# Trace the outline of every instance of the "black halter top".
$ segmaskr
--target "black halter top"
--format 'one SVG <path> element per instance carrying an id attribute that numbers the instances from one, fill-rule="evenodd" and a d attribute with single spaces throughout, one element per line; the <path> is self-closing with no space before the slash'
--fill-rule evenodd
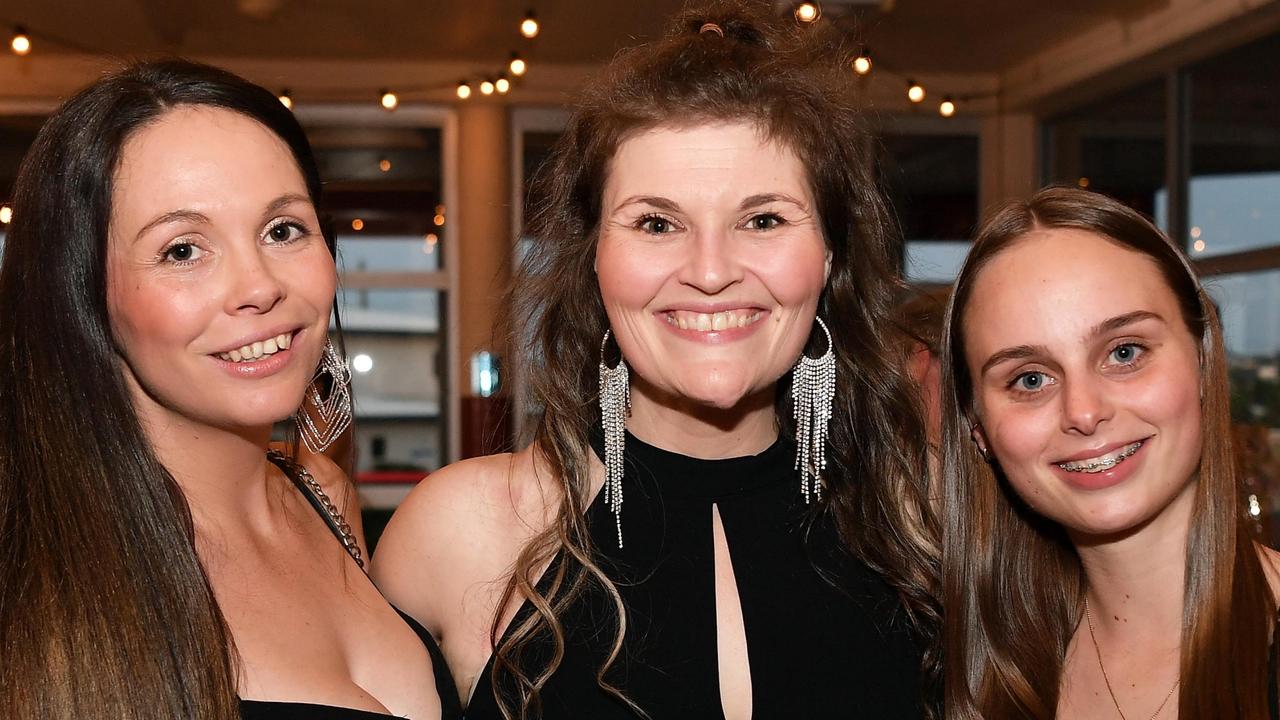
<path id="1" fill-rule="evenodd" d="M 921 649 L 896 594 L 878 575 L 843 551 L 833 523 L 805 505 L 794 463 L 794 446 L 782 439 L 759 455 L 722 460 L 698 460 L 649 445 L 626 435 L 622 528 L 626 547 L 619 549 L 613 515 L 600 493 L 585 512 L 599 564 L 618 589 L 627 611 L 627 628 L 622 652 L 605 678 L 652 718 L 723 718 L 717 656 L 713 505 L 719 509 L 738 589 L 748 652 L 754 719 L 856 717 L 890 720 L 922 718 Z M 616 628 L 613 607 L 602 590 L 592 587 L 561 616 L 566 636 L 563 661 L 540 692 L 541 718 L 609 720 L 641 717 L 623 702 L 597 685 L 596 673 L 608 654 Z M 479 678 L 465 717 L 476 720 L 499 720 L 491 659 Z M 543 634 L 526 653 L 526 672 L 541 669 L 553 651 L 551 636 Z M 592 441 L 597 455 L 603 456 L 603 439 L 598 430 Z M 513 697 L 505 674 L 498 675 L 505 698 Z M 533 612 L 527 602 L 512 625 Z"/>

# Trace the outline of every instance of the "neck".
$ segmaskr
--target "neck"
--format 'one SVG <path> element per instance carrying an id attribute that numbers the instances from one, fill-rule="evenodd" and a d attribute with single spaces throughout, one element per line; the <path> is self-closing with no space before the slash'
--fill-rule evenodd
<path id="1" fill-rule="evenodd" d="M 1095 630 L 1100 635 L 1122 636 L 1130 642 L 1143 642 L 1171 650 L 1180 647 L 1185 589 L 1186 550 L 1196 483 L 1191 481 L 1160 514 L 1137 529 L 1120 535 L 1103 537 L 1072 535 L 1087 578 L 1087 597 Z"/>
<path id="2" fill-rule="evenodd" d="M 720 459 L 758 454 L 772 445 L 778 436 L 774 405 L 774 387 L 743 398 L 732 408 L 717 408 L 695 403 L 685 398 L 664 396 L 637 380 L 632 385 L 632 409 L 626 428 L 645 443 L 687 456 L 705 459 Z"/>
<path id="3" fill-rule="evenodd" d="M 271 426 L 232 430 L 211 426 L 183 416 L 163 407 L 143 394 L 135 393 L 135 405 L 141 425 L 159 462 L 168 470 L 186 498 L 197 528 L 224 527 L 229 524 L 266 524 L 269 513 L 266 450 L 270 440 Z"/>

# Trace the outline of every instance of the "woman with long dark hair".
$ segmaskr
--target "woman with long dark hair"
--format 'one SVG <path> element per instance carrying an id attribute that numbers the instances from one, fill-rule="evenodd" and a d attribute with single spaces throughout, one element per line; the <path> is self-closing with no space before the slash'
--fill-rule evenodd
<path id="1" fill-rule="evenodd" d="M 1230 430 L 1228 383 L 1219 316 L 1184 255 L 1147 219 L 1112 199 L 1073 188 L 1051 188 L 999 210 L 982 228 L 956 282 L 945 333 L 943 393 L 945 514 L 944 584 L 947 717 L 956 719 L 1086 717 L 1264 720 L 1275 716 L 1275 659 L 1270 655 L 1276 614 L 1277 554 L 1257 544 L 1247 531 Z"/>
<path id="2" fill-rule="evenodd" d="M 936 528 L 925 490 L 926 439 L 912 396 L 900 339 L 890 336 L 900 247 L 876 185 L 845 62 L 822 30 L 779 20 L 765 4 L 724 3 L 680 14 L 665 38 L 621 53 L 587 89 L 532 194 L 528 236 L 536 238 L 516 281 L 512 305 L 535 408 L 532 443 L 521 452 L 464 462 L 429 476 L 399 509 L 382 539 L 373 574 L 390 597 L 440 636 L 471 718 L 920 717 L 936 658 L 921 651 L 935 631 Z"/>
<path id="3" fill-rule="evenodd" d="M 306 718 L 449 717 L 457 710 L 451 682 L 431 636 L 396 613 L 364 575 L 362 549 L 353 492 L 343 472 L 318 454 L 299 462 L 267 451 L 273 424 L 299 411 L 301 433 L 317 451 L 343 424 L 343 368 L 327 338 L 336 283 L 333 241 L 323 234 L 317 214 L 320 184 L 310 147 L 296 119 L 267 91 L 225 71 L 179 60 L 138 64 L 98 81 L 69 100 L 45 123 L 19 172 L 0 276 L 0 660 L 0 716 L 8 718 Z M 300 410 L 305 394 L 324 403 Z"/>

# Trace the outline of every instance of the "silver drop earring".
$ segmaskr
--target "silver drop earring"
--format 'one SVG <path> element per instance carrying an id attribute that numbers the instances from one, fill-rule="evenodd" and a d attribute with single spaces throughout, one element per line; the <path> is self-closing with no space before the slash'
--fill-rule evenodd
<path id="1" fill-rule="evenodd" d="M 836 365 L 831 334 L 820 317 L 814 318 L 826 337 L 827 351 L 818 358 L 809 358 L 803 352 L 792 371 L 792 396 L 797 448 L 796 467 L 801 472 L 801 489 L 807 505 L 812 496 L 820 501 L 822 495 L 823 473 L 827 467 L 826 447 L 835 391 Z"/>
<path id="2" fill-rule="evenodd" d="M 332 444 L 351 424 L 353 411 L 350 387 L 351 372 L 348 366 L 339 356 L 331 341 L 327 341 L 324 348 L 319 366 L 306 392 L 303 403 L 295 413 L 294 418 L 301 439 L 311 453 L 320 454 Z M 328 375 L 327 397 L 323 397 L 321 389 Z"/>
<path id="3" fill-rule="evenodd" d="M 610 333 L 607 329 L 601 344 L 601 357 L 599 367 L 599 399 L 604 437 L 606 477 L 604 488 L 604 500 L 615 516 L 619 550 L 623 547 L 621 523 L 623 460 L 625 421 L 630 412 L 629 373 L 625 360 L 620 357 L 617 366 L 608 368 L 605 359 L 605 352 Z"/>

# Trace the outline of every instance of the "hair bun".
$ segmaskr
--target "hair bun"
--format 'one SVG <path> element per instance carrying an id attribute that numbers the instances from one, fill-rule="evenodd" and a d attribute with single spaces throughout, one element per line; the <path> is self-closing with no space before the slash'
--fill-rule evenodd
<path id="1" fill-rule="evenodd" d="M 743 2 L 720 2 L 688 8 L 677 16 L 673 29 L 673 34 L 711 35 L 752 45 L 767 45 L 764 29 L 774 18 L 765 13 L 766 5 Z"/>

